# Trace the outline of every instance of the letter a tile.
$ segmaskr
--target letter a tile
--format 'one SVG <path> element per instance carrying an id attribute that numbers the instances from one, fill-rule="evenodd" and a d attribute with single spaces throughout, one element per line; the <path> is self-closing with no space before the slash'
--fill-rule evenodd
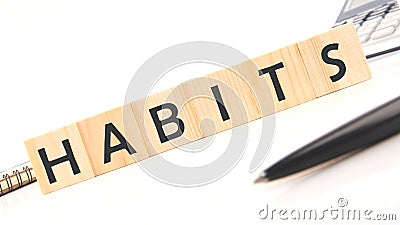
<path id="1" fill-rule="evenodd" d="M 139 161 L 148 157 L 145 145 L 134 115 L 130 106 L 126 104 L 126 106 L 119 107 L 99 115 L 78 122 L 78 127 L 88 154 L 91 163 L 95 174 L 97 176 L 133 163 Z"/>

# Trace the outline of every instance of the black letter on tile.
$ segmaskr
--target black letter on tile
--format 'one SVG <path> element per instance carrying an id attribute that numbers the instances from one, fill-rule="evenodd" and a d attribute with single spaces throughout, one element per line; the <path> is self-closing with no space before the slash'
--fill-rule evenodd
<path id="1" fill-rule="evenodd" d="M 53 172 L 52 167 L 58 164 L 69 161 L 71 167 L 74 175 L 79 174 L 80 170 L 74 156 L 68 139 L 66 139 L 62 141 L 63 146 L 66 152 L 66 155 L 56 159 L 49 161 L 46 152 L 44 148 L 39 149 L 38 152 L 46 171 L 50 184 L 55 182 L 57 181 Z"/>
<path id="2" fill-rule="evenodd" d="M 276 71 L 277 70 L 283 68 L 284 68 L 284 66 L 283 61 L 272 66 L 259 70 L 259 76 L 261 76 L 267 73 L 269 73 L 277 95 L 279 101 L 285 100 L 285 96 L 282 89 L 277 76 Z"/>
<path id="3" fill-rule="evenodd" d="M 174 139 L 182 135 L 184 131 L 184 125 L 183 121 L 179 118 L 177 118 L 178 113 L 178 109 L 177 108 L 174 104 L 170 103 L 166 103 L 150 109 L 149 110 L 152 118 L 158 133 L 159 137 L 161 143 Z M 175 123 L 178 127 L 177 131 L 169 135 L 166 135 L 162 127 L 162 126 L 167 124 L 170 123 Z M 164 109 L 169 109 L 171 112 L 171 116 L 163 120 L 160 120 L 158 116 L 157 112 Z"/>
<path id="4" fill-rule="evenodd" d="M 221 96 L 221 94 L 219 90 L 218 85 L 214 85 L 216 86 L 211 87 L 213 94 L 218 106 L 221 116 L 223 121 L 229 120 L 230 118 L 228 113 L 224 104 L 224 102 Z"/>
<path id="5" fill-rule="evenodd" d="M 339 70 L 339 71 L 336 75 L 330 76 L 330 79 L 334 82 L 338 81 L 344 76 L 346 72 L 346 68 L 345 64 L 342 60 L 338 59 L 334 59 L 329 57 L 328 55 L 329 51 L 334 50 L 338 50 L 338 43 L 332 43 L 334 44 L 330 44 L 324 47 L 321 53 L 322 58 L 325 63 L 338 66 Z"/>
<path id="6" fill-rule="evenodd" d="M 132 147 L 118 130 L 112 123 L 109 123 L 105 125 L 105 130 L 104 151 L 104 164 L 109 163 L 111 160 L 111 153 L 124 149 L 130 154 L 133 155 L 131 154 L 137 153 L 136 152 L 133 147 Z M 120 144 L 111 147 L 111 133 L 119 140 Z"/>

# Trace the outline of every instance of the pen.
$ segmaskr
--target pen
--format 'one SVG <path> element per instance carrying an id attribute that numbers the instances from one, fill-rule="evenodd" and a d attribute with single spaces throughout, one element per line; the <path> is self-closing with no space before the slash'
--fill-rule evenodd
<path id="1" fill-rule="evenodd" d="M 309 169 L 333 159 L 353 152 L 365 148 L 394 135 L 400 131 L 400 96 L 366 113 L 330 132 L 316 140 L 308 144 L 282 159 L 261 173 L 259 177 L 255 180 L 255 183 L 270 181 L 285 177 Z"/>

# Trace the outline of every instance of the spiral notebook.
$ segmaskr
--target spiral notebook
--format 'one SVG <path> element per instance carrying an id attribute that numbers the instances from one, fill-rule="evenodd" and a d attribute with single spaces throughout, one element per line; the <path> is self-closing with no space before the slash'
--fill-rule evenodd
<path id="1" fill-rule="evenodd" d="M 28 185 L 32 183 L 36 182 L 36 176 L 31 165 L 29 161 L 24 163 L 23 163 L 14 167 L 10 169 L 6 170 L 0 172 L 0 197 L 1 197 L 18 189 Z"/>

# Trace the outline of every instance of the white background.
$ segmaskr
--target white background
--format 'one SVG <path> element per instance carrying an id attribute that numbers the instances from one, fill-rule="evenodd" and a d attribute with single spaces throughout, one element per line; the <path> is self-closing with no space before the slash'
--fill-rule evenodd
<path id="1" fill-rule="evenodd" d="M 250 1 L 246 2 L 220 1 L 115 1 L 10 1 L 0 0 L 0 61 L 1 126 L 0 169 L 5 169 L 28 160 L 23 141 L 30 138 L 122 105 L 128 85 L 134 73 L 147 59 L 161 50 L 176 44 L 192 41 L 212 41 L 232 46 L 252 58 L 329 30 L 341 9 L 344 1 Z M 337 206 L 337 200 L 342 197 L 349 200 L 348 209 L 368 209 L 385 213 L 397 213 L 400 221 L 400 203 L 397 196 L 400 185 L 398 178 L 400 173 L 399 160 L 400 136 L 396 136 L 356 156 L 309 176 L 285 182 L 267 185 L 252 185 L 258 173 L 250 174 L 248 170 L 256 146 L 261 124 L 259 120 L 250 124 L 250 138 L 247 151 L 238 165 L 227 175 L 214 183 L 199 188 L 181 188 L 168 186 L 151 178 L 135 164 L 47 195 L 42 195 L 36 184 L 1 198 L 0 220 L 6 224 L 20 224 L 31 221 L 37 224 L 97 224 L 153 224 L 157 223 L 192 224 L 279 224 L 280 220 L 264 221 L 259 219 L 258 213 L 267 203 L 270 207 L 289 209 L 323 209 Z M 335 127 L 400 94 L 399 81 L 399 54 L 370 64 L 373 74 L 371 80 L 276 114 L 277 125 L 273 144 L 269 155 L 258 172 L 294 150 Z M 174 86 L 188 79 L 204 75 L 213 68 L 205 66 L 201 68 L 197 68 L 188 74 L 189 69 L 170 74 L 156 86 L 159 91 Z M 230 131 L 216 135 L 216 142 L 204 152 L 223 149 Z M 179 149 L 164 154 L 170 159 L 179 154 Z M 286 221 L 287 224 L 299 224 L 303 221 Z M 359 223 L 378 224 L 373 221 Z"/>

